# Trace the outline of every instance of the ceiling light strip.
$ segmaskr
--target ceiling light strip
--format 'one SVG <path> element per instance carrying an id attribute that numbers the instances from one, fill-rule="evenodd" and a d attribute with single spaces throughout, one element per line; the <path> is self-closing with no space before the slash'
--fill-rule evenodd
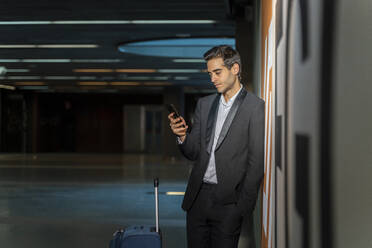
<path id="1" fill-rule="evenodd" d="M 173 78 L 176 80 L 188 80 L 191 78 L 187 77 L 177 76 Z"/>
<path id="2" fill-rule="evenodd" d="M 74 25 L 91 24 L 131 24 L 131 21 L 127 20 L 86 20 L 88 21 L 80 20 L 74 20 L 70 21 L 52 21 L 51 24 L 63 24 Z"/>
<path id="3" fill-rule="evenodd" d="M 213 24 L 217 22 L 213 20 L 212 20 L 134 20 L 130 23 L 137 24 Z"/>
<path id="4" fill-rule="evenodd" d="M 0 44 L 0 48 L 10 49 L 11 48 L 37 48 L 37 46 L 35 45 L 29 45 L 25 44 L 15 45 L 4 44 Z"/>
<path id="5" fill-rule="evenodd" d="M 214 20 L 72 20 L 68 21 L 64 20 L 58 20 L 54 21 L 0 21 L 0 25 L 62 25 L 76 25 L 107 24 L 125 24 L 123 25 L 132 24 L 141 24 L 145 25 L 158 24 L 214 24 L 217 22 Z"/>
<path id="6" fill-rule="evenodd" d="M 98 48 L 99 46 L 100 45 L 94 44 L 36 44 L 38 45 L 32 44 L 0 44 L 0 48 L 3 49 L 12 49 L 39 48 Z"/>
<path id="7" fill-rule="evenodd" d="M 20 59 L 0 59 L 0 62 L 3 63 L 18 63 L 23 61 Z"/>
<path id="8" fill-rule="evenodd" d="M 42 78 L 39 76 L 9 76 L 7 77 L 6 78 L 6 79 L 11 80 L 39 80 Z"/>
<path id="9" fill-rule="evenodd" d="M 96 44 L 47 44 L 43 45 L 37 45 L 37 48 L 95 48 L 100 47 Z"/>
<path id="10" fill-rule="evenodd" d="M 203 59 L 173 59 L 173 62 L 178 63 L 205 63 L 205 60 Z"/>
<path id="11" fill-rule="evenodd" d="M 75 69 L 72 71 L 76 72 L 93 73 L 106 73 L 110 72 L 127 73 L 198 73 L 203 72 L 203 70 L 195 69 L 157 69 L 159 70 L 153 69 Z"/>
<path id="12" fill-rule="evenodd" d="M 71 62 L 76 63 L 116 63 L 123 62 L 126 60 L 120 59 L 72 59 Z"/>
<path id="13" fill-rule="evenodd" d="M 116 72 L 123 73 L 154 73 L 157 71 L 154 69 L 116 69 Z"/>
<path id="14" fill-rule="evenodd" d="M 125 62 L 125 60 L 121 59 L 0 59 L 0 63 L 18 63 L 22 62 L 27 63 L 116 63 Z"/>
<path id="15" fill-rule="evenodd" d="M 6 71 L 9 73 L 17 73 L 28 72 L 31 70 L 27 69 L 11 69 L 7 68 Z"/>
<path id="16" fill-rule="evenodd" d="M 45 76 L 44 79 L 49 80 L 75 80 L 79 78 L 75 76 L 74 76 Z"/>
<path id="17" fill-rule="evenodd" d="M 69 59 L 22 59 L 21 62 L 30 63 L 69 63 L 72 61 Z"/>

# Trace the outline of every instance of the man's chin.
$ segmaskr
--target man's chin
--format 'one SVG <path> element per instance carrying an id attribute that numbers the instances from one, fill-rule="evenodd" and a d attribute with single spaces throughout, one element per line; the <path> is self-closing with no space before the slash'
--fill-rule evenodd
<path id="1" fill-rule="evenodd" d="M 222 87 L 218 87 L 217 89 L 216 87 L 217 92 L 223 94 L 224 93 L 224 89 Z"/>

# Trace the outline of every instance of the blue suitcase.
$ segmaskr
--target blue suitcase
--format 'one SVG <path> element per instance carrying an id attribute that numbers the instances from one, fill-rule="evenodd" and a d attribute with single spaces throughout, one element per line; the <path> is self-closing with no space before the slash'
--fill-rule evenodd
<path id="1" fill-rule="evenodd" d="M 110 242 L 109 248 L 161 248 L 162 242 L 161 233 L 159 229 L 159 223 L 158 190 L 159 180 L 155 178 L 154 182 L 155 194 L 155 205 L 156 223 L 156 227 L 146 226 L 133 226 L 129 227 L 124 230 L 123 229 L 119 230 L 114 233 L 114 237 Z"/>

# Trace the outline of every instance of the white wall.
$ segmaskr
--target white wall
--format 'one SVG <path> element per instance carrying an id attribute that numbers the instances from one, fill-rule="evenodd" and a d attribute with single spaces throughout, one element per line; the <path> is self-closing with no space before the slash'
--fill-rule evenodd
<path id="1" fill-rule="evenodd" d="M 372 1 L 368 0 L 338 0 L 337 27 L 335 49 L 335 72 L 332 102 L 334 107 L 332 119 L 334 125 L 332 129 L 333 143 L 332 156 L 333 180 L 333 215 L 334 247 L 341 248 L 355 247 L 366 248 L 372 247 L 372 72 Z"/>

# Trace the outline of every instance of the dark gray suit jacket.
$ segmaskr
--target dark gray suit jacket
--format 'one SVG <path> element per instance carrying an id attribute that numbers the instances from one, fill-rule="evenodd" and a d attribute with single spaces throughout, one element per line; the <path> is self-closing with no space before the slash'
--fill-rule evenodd
<path id="1" fill-rule="evenodd" d="M 264 172 L 264 153 L 265 105 L 263 100 L 248 92 L 243 88 L 235 100 L 223 125 L 215 150 L 215 159 L 217 179 L 218 183 L 216 188 L 215 197 L 216 201 L 221 204 L 228 204 L 235 203 L 242 216 L 252 213 L 254 208 L 259 188 Z M 214 134 L 217 115 L 221 94 L 214 94 L 199 99 L 196 108 L 194 116 L 194 121 L 191 132 L 187 134 L 185 141 L 179 145 L 180 149 L 184 156 L 190 160 L 195 161 L 189 180 L 182 206 L 184 210 L 188 211 L 192 206 L 200 189 L 210 156 Z"/>

